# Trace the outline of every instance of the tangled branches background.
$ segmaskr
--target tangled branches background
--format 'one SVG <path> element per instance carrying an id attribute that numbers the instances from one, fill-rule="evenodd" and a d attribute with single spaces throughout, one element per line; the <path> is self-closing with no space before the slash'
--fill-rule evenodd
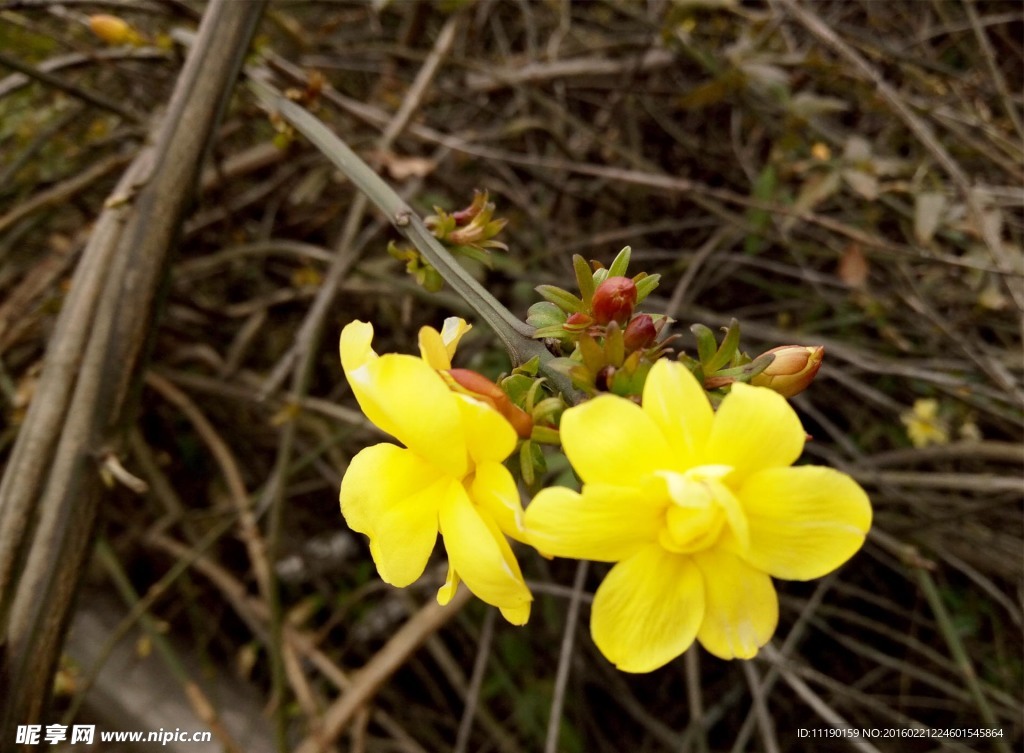
<path id="1" fill-rule="evenodd" d="M 529 627 L 512 629 L 472 602 L 445 623 L 424 609 L 444 575 L 441 561 L 407 593 L 380 584 L 362 540 L 344 529 L 336 493 L 348 459 L 377 437 L 347 392 L 334 343 L 342 325 L 356 318 L 375 322 L 381 350 L 413 351 L 418 326 L 473 313 L 450 293 L 426 294 L 384 250 L 394 233 L 320 154 L 263 109 L 241 81 L 221 124 L 169 270 L 124 455 L 103 466 L 109 476 L 48 720 L 84 720 L 114 728 L 217 728 L 220 747 L 272 751 L 276 733 L 287 749 L 379 751 L 781 751 L 1009 751 L 1022 735 L 1022 312 L 1024 308 L 1023 11 L 1013 2 L 461 2 L 327 3 L 279 0 L 269 4 L 247 65 L 311 108 L 422 212 L 463 207 L 485 188 L 509 222 L 491 268 L 466 262 L 491 291 L 523 317 L 540 283 L 570 284 L 572 253 L 608 262 L 623 245 L 633 246 L 633 267 L 664 276 L 647 307 L 673 316 L 686 349 L 692 321 L 718 326 L 737 316 L 751 355 L 781 343 L 825 344 L 826 364 L 813 388 L 794 402 L 813 437 L 806 456 L 853 474 L 872 494 L 877 523 L 862 553 L 820 584 L 780 583 L 781 625 L 771 647 L 754 663 L 722 663 L 698 651 L 648 677 L 618 674 L 592 647 L 584 618 L 574 629 L 568 688 L 555 686 L 575 565 L 523 558 L 538 601 Z M 203 4 L 187 0 L 96 2 L 0 2 L 0 461 L 7 461 L 35 390 L 72 273 L 96 218 L 169 97 Z M 798 728 L 1000 728 L 1001 739 L 806 739 Z M 118 13 L 143 35 L 136 45 L 106 46 L 87 30 L 89 14 Z M 481 326 L 467 340 L 463 363 L 496 376 L 508 362 Z M 386 667 L 376 684 L 359 683 L 362 666 Z M 603 572 L 595 565 L 581 584 L 584 602 Z M 547 735 L 553 706 L 561 708 L 558 738 Z"/>

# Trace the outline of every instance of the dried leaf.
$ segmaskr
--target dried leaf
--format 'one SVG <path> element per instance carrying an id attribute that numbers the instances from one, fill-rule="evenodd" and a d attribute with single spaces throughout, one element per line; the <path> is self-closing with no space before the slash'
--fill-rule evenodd
<path id="1" fill-rule="evenodd" d="M 428 158 L 414 156 L 406 157 L 401 157 L 392 153 L 384 153 L 380 155 L 384 166 L 392 178 L 399 181 L 412 177 L 425 177 L 435 170 L 437 166 L 437 162 Z"/>
<path id="2" fill-rule="evenodd" d="M 826 172 L 814 172 L 804 181 L 794 202 L 794 208 L 801 212 L 810 210 L 836 193 L 841 184 L 840 175 L 837 171 L 830 170 Z M 799 220 L 799 215 L 789 215 L 781 221 L 780 227 L 783 233 L 788 233 Z"/>
<path id="3" fill-rule="evenodd" d="M 838 277 L 847 285 L 854 288 L 862 288 L 866 286 L 870 270 L 868 261 L 858 244 L 852 243 L 845 249 L 839 263 L 837 273 Z"/>
<path id="4" fill-rule="evenodd" d="M 868 141 L 859 136 L 851 136 L 846 142 L 844 150 L 844 157 L 848 162 L 853 163 L 870 160 L 872 153 L 871 145 Z"/>
<path id="5" fill-rule="evenodd" d="M 940 224 L 946 204 L 946 198 L 944 194 L 936 192 L 922 192 L 915 197 L 914 232 L 917 243 L 926 244 L 930 242 Z"/>
<path id="6" fill-rule="evenodd" d="M 865 199 L 872 200 L 877 199 L 879 192 L 879 184 L 876 176 L 859 169 L 847 169 L 843 171 L 842 176 L 853 190 Z"/>
<path id="7" fill-rule="evenodd" d="M 788 109 L 791 114 L 806 119 L 820 115 L 842 112 L 849 109 L 849 105 L 846 101 L 834 97 L 822 96 L 808 92 L 799 92 L 788 102 Z"/>

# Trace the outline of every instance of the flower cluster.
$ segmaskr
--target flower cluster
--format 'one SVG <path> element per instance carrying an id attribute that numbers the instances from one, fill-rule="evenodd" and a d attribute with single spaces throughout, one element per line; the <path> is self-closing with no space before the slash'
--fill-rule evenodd
<path id="1" fill-rule="evenodd" d="M 441 372 L 451 368 L 451 356 L 468 326 L 460 319 L 447 319 L 441 333 L 425 326 L 419 334 L 421 358 L 393 353 L 379 356 L 372 350 L 373 325 L 356 321 L 343 328 L 340 343 L 341 364 L 361 409 L 373 423 L 405 446 L 383 443 L 363 449 L 352 460 L 344 476 L 340 493 L 341 510 L 350 528 L 368 536 L 371 553 L 381 578 L 393 586 L 406 587 L 422 575 L 440 532 L 449 560 L 448 577 L 438 593 L 438 602 L 447 604 L 461 581 L 486 602 L 498 607 L 509 622 L 522 625 L 528 620 L 532 598 L 506 537 L 523 540 L 523 511 L 513 475 L 501 464 L 515 449 L 517 434 L 511 423 L 488 402 L 452 388 Z"/>
<path id="2" fill-rule="evenodd" d="M 476 372 L 452 366 L 455 348 L 469 325 L 449 318 L 440 332 L 425 326 L 419 333 L 420 356 L 374 353 L 372 325 L 354 321 L 341 332 L 341 361 L 351 389 L 368 419 L 403 445 L 383 443 L 362 450 L 352 460 L 341 483 L 341 509 L 350 527 L 368 536 L 371 554 L 384 581 L 402 587 L 421 577 L 440 532 L 449 559 L 448 578 L 437 594 L 442 604 L 450 600 L 460 581 L 516 625 L 528 621 L 531 598 L 508 539 L 531 546 L 543 555 L 592 560 L 613 564 L 594 595 L 590 625 L 595 644 L 621 671 L 648 672 L 665 665 L 697 642 L 722 659 L 753 657 L 775 632 L 779 609 L 773 579 L 804 580 L 820 577 L 842 565 L 863 545 L 873 515 L 866 493 L 850 476 L 829 468 L 796 464 L 808 437 L 787 398 L 807 387 L 822 363 L 822 348 L 787 345 L 752 359 L 739 351 L 735 323 L 718 345 L 711 331 L 696 325 L 697 357 L 668 358 L 668 338 L 660 338 L 668 319 L 635 312 L 637 305 L 657 283 L 656 276 L 625 277 L 628 248 L 608 270 L 576 261 L 581 296 L 542 285 L 546 301 L 530 310 L 538 336 L 562 353 L 556 360 L 584 395 L 574 406 L 549 393 L 534 364 L 526 364 L 496 384 Z M 540 488 L 524 512 L 512 467 L 527 487 L 540 487 L 543 457 L 536 442 L 559 445 L 582 483 L 580 491 L 559 485 Z"/>

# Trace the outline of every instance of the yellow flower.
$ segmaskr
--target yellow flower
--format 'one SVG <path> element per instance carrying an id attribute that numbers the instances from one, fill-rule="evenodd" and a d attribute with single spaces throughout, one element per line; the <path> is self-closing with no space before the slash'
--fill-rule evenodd
<path id="1" fill-rule="evenodd" d="M 509 622 L 523 625 L 528 619 L 532 599 L 505 535 L 522 540 L 522 508 L 516 484 L 502 462 L 516 448 L 516 432 L 504 417 L 484 402 L 451 390 L 437 370 L 451 368 L 451 357 L 460 338 L 469 328 L 461 319 L 447 319 L 441 333 L 425 326 L 418 334 L 422 358 L 399 354 L 378 355 L 372 350 L 373 325 L 357 321 L 345 326 L 340 339 L 341 361 L 349 383 L 364 413 L 375 425 L 401 442 L 404 448 L 386 442 L 362 450 L 352 460 L 343 478 L 340 493 L 341 510 L 350 528 L 369 536 L 371 553 L 381 578 L 394 586 L 406 587 L 422 575 L 440 531 L 450 560 L 447 581 L 438 592 L 438 602 L 448 604 L 461 580 L 483 601 L 498 607 Z"/>
<path id="2" fill-rule="evenodd" d="M 949 443 L 949 430 L 947 424 L 939 415 L 939 402 L 934 399 L 927 398 L 916 400 L 911 410 L 900 415 L 901 422 L 906 426 L 908 436 L 914 446 L 918 448 L 925 447 L 932 444 L 944 445 Z"/>
<path id="3" fill-rule="evenodd" d="M 526 537 L 541 553 L 616 563 L 597 590 L 592 607 L 591 634 L 603 654 L 625 672 L 648 672 L 664 665 L 688 649 L 696 638 L 712 654 L 725 659 L 753 657 L 772 635 L 777 625 L 778 603 L 771 577 L 801 581 L 822 576 L 841 565 L 859 549 L 871 524 L 871 506 L 865 493 L 849 476 L 828 468 L 811 466 L 789 467 L 801 454 L 806 436 L 797 416 L 783 397 L 768 389 L 736 383 L 715 413 L 697 380 L 681 364 L 660 359 L 648 374 L 641 406 L 615 395 L 603 395 L 564 412 L 560 432 L 564 449 L 584 483 L 581 494 L 565 488 L 543 489 L 526 509 Z"/>

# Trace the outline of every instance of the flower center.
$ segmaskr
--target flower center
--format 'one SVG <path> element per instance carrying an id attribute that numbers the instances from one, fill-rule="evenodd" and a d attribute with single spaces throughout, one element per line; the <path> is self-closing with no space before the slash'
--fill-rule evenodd
<path id="1" fill-rule="evenodd" d="M 659 543 L 667 550 L 679 553 L 693 553 L 708 549 L 718 541 L 727 525 L 744 545 L 748 539 L 747 522 L 737 499 L 723 480 L 732 470 L 730 466 L 710 465 L 691 469 L 683 473 L 663 472 L 658 474 L 665 482 L 671 503 L 666 512 L 664 525 L 659 534 Z"/>

